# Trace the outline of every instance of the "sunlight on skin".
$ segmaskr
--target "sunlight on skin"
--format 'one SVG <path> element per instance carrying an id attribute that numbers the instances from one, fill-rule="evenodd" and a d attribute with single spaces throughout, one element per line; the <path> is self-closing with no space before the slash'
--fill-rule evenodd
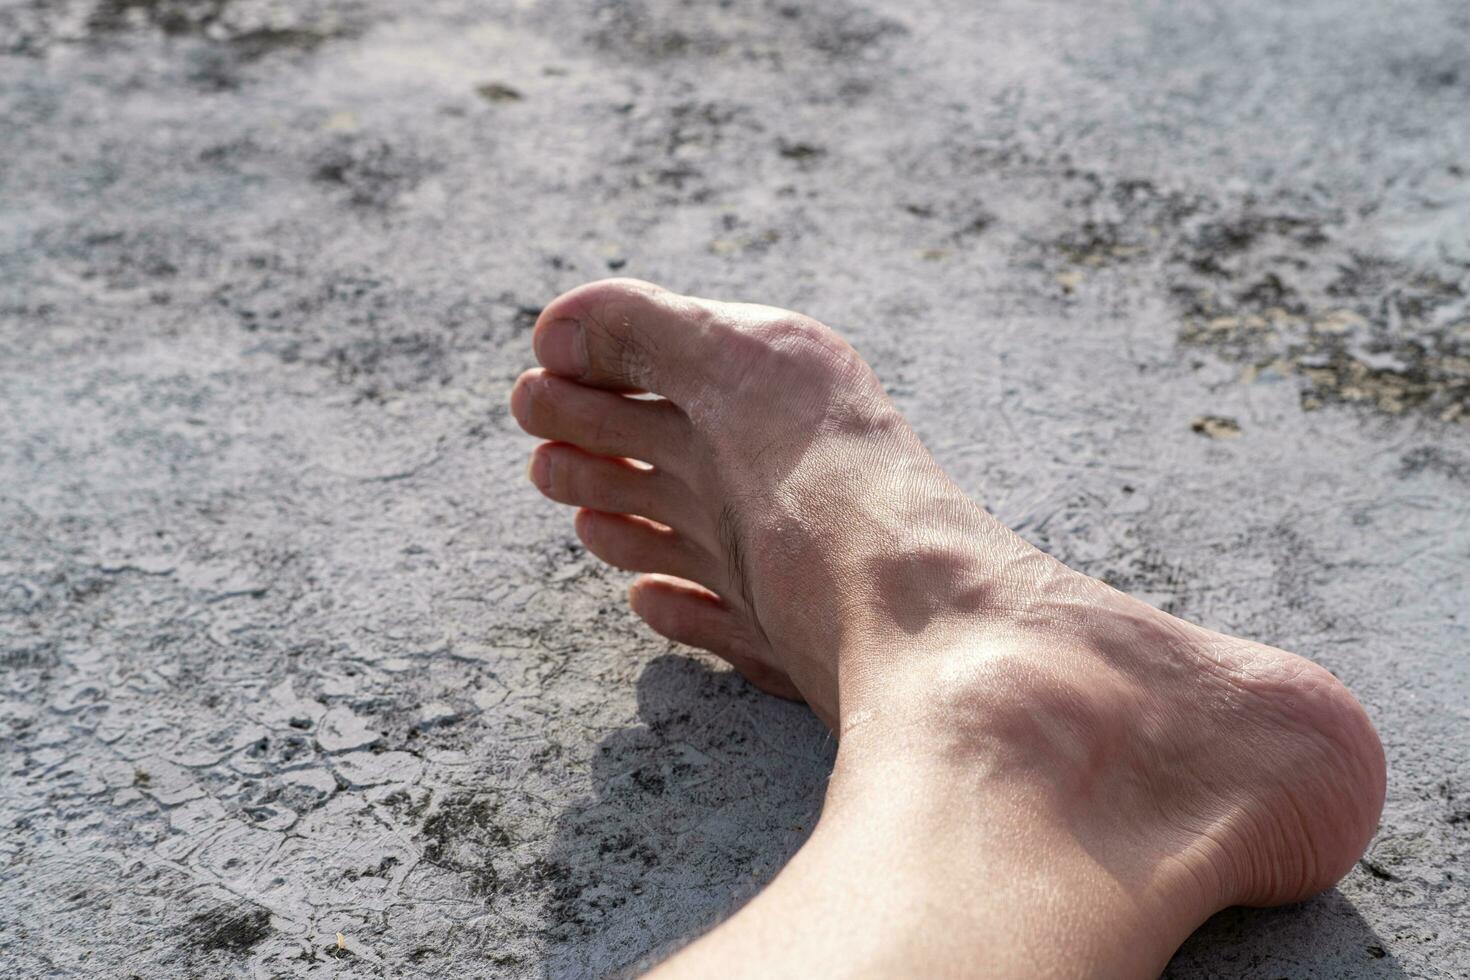
<path id="1" fill-rule="evenodd" d="M 1295 902 L 1333 885 L 1363 853 L 1383 806 L 1383 749 L 1361 706 L 1325 669 L 1281 650 L 1197 628 L 1062 566 L 997 522 L 948 479 L 889 400 L 872 371 L 842 338 L 809 318 L 768 307 L 707 302 L 632 280 L 606 280 L 565 293 L 543 310 L 533 338 L 541 368 L 522 375 L 511 395 L 512 412 L 525 431 L 549 441 L 534 452 L 528 475 L 551 500 L 578 507 L 576 531 L 591 553 L 617 567 L 644 573 L 629 591 L 632 609 L 661 635 L 720 655 L 765 692 L 806 702 L 842 739 L 823 815 L 811 838 L 777 879 L 738 914 L 655 971 L 662 976 L 896 975 L 1145 976 L 1159 973 L 1180 943 L 1211 914 L 1229 905 Z"/>

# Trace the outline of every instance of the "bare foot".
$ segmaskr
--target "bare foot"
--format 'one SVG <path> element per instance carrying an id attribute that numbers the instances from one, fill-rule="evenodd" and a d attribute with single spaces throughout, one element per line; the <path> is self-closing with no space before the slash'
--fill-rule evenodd
<path id="1" fill-rule="evenodd" d="M 1029 545 L 971 501 L 943 474 L 855 350 L 822 324 L 786 310 L 692 299 L 634 280 L 608 280 L 566 292 L 543 311 L 533 338 L 541 369 L 526 373 L 511 392 L 512 413 L 529 433 L 550 440 L 533 454 L 530 477 L 550 499 L 578 507 L 576 531 L 591 552 L 617 567 L 647 573 L 631 587 L 631 606 L 657 633 L 722 656 L 766 692 L 805 700 L 842 737 L 834 799 L 899 758 L 915 770 L 943 772 L 952 785 L 1002 780 L 1142 906 L 1192 923 L 1227 905 L 1290 903 L 1333 885 L 1360 856 L 1374 830 L 1384 796 L 1384 760 L 1378 738 L 1360 705 L 1330 673 L 1299 656 L 1188 624 L 1068 568 Z"/>

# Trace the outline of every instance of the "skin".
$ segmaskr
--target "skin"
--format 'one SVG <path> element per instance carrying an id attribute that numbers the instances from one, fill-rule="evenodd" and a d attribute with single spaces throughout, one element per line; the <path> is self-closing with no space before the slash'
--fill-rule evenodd
<path id="1" fill-rule="evenodd" d="M 644 573 L 629 590 L 632 609 L 662 636 L 716 653 L 767 693 L 806 701 L 840 739 L 823 814 L 810 839 L 769 887 L 726 922 L 654 971 L 658 976 L 880 976 L 1127 977 L 1158 975 L 1181 942 L 1210 915 L 1232 904 L 1271 905 L 1301 900 L 1333 885 L 1364 852 L 1383 806 L 1386 767 L 1379 739 L 1361 706 L 1331 674 L 1302 657 L 1186 623 L 1070 569 L 1028 544 L 967 498 L 943 473 L 854 350 L 823 324 L 782 309 L 698 300 L 630 279 L 595 282 L 561 295 L 540 314 L 533 342 L 541 368 L 522 375 L 510 395 L 513 415 L 527 432 L 547 440 L 532 453 L 530 479 L 551 500 L 577 507 L 576 531 L 591 553 L 617 567 Z"/>

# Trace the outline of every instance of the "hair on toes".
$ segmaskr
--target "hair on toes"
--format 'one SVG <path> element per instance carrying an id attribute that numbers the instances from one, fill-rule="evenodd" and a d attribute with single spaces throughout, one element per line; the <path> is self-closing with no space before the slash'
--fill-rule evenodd
<path id="1" fill-rule="evenodd" d="M 611 324 L 605 308 L 600 311 L 589 311 L 584 324 L 594 336 L 594 347 L 600 349 L 598 371 L 609 382 L 627 388 L 645 388 L 657 354 L 648 338 L 626 321 L 615 326 Z"/>

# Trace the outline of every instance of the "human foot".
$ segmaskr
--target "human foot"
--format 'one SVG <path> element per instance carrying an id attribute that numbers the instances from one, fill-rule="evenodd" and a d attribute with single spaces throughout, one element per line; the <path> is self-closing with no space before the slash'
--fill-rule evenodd
<path id="1" fill-rule="evenodd" d="M 547 497 L 578 507 L 577 532 L 592 553 L 618 567 L 647 573 L 630 590 L 632 608 L 659 633 L 723 657 L 767 692 L 805 700 L 842 738 L 834 795 L 895 758 L 955 769 L 956 778 L 1012 779 L 1112 876 L 1162 909 L 1188 899 L 1194 918 L 1227 905 L 1290 902 L 1328 887 L 1349 869 L 1369 840 L 1382 804 L 1385 767 L 1377 736 L 1358 703 L 1326 670 L 1290 653 L 1194 627 L 1064 567 L 1004 528 L 946 478 L 855 350 L 810 318 L 768 307 L 706 302 L 631 280 L 608 280 L 564 293 L 542 312 L 533 340 L 543 369 L 522 375 L 511 394 L 512 413 L 528 432 L 548 440 L 532 456 L 531 477 Z"/>

